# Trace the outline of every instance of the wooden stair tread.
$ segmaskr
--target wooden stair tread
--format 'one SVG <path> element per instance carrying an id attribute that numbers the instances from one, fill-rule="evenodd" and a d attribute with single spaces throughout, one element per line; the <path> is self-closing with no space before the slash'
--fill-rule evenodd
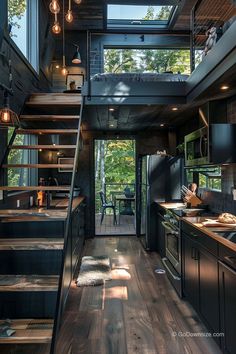
<path id="1" fill-rule="evenodd" d="M 72 94 L 66 93 L 37 93 L 31 95 L 26 103 L 27 106 L 39 106 L 46 105 L 68 106 L 72 106 L 81 105 L 82 98 L 81 94 L 75 93 L 70 93 Z"/>
<path id="2" fill-rule="evenodd" d="M 48 191 L 70 191 L 70 186 L 0 186 L 0 190 L 5 191 L 33 191 L 37 190 Z"/>
<path id="3" fill-rule="evenodd" d="M 30 134 L 40 135 L 53 134 L 51 135 L 57 134 L 61 134 L 65 135 L 76 134 L 78 133 L 78 130 L 76 129 L 17 129 L 17 134 L 25 135 Z"/>
<path id="4" fill-rule="evenodd" d="M 16 331 L 12 336 L 8 337 L 0 337 L 0 344 L 36 344 L 50 343 L 51 341 L 54 321 L 51 319 L 14 319 L 9 321 L 10 328 Z M 0 320 L 0 325 L 5 323 L 5 320 Z"/>
<path id="5" fill-rule="evenodd" d="M 55 275 L 0 275 L 0 292 L 26 292 L 49 291 L 58 291 L 58 286 L 59 276 Z"/>
<path id="6" fill-rule="evenodd" d="M 13 250 L 17 251 L 24 250 L 62 250 L 64 245 L 64 239 L 62 238 L 0 238 L 0 251 L 4 251 Z"/>
<path id="7" fill-rule="evenodd" d="M 30 114 L 32 115 L 22 115 L 20 116 L 20 120 L 27 121 L 61 121 L 76 120 L 80 119 L 80 116 L 70 115 L 36 115 Z"/>
<path id="8" fill-rule="evenodd" d="M 73 168 L 74 165 L 72 164 L 3 164 L 2 167 L 5 168 L 53 168 Z"/>
<path id="9" fill-rule="evenodd" d="M 23 149 L 36 150 L 43 149 L 41 150 L 46 150 L 50 149 L 50 150 L 67 149 L 76 149 L 76 145 L 9 145 L 9 148 L 12 149 Z"/>

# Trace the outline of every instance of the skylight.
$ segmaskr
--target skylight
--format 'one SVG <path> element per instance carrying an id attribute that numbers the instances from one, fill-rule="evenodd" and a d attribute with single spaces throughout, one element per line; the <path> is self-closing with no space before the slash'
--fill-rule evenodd
<path id="1" fill-rule="evenodd" d="M 121 28 L 151 29 L 154 28 L 164 28 L 168 27 L 169 22 L 172 17 L 175 7 L 176 6 L 158 6 L 152 5 L 148 6 L 146 5 L 126 5 L 108 4 L 107 9 L 107 27 L 116 29 Z"/>

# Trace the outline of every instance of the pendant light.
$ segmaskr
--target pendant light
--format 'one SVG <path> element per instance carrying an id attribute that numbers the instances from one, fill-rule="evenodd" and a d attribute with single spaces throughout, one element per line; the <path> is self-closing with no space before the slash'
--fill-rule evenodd
<path id="1" fill-rule="evenodd" d="M 57 0 L 52 0 L 49 6 L 50 12 L 54 14 L 58 14 L 60 11 L 60 7 Z"/>
<path id="2" fill-rule="evenodd" d="M 62 34 L 63 50 L 63 62 L 61 74 L 64 76 L 66 76 L 68 73 L 66 66 L 65 49 L 65 11 L 64 0 L 63 1 L 63 15 L 62 30 Z"/>
<path id="3" fill-rule="evenodd" d="M 58 21 L 57 17 L 57 13 L 55 13 L 55 19 L 53 27 L 52 25 L 52 30 L 54 34 L 59 34 L 61 31 L 61 27 Z"/>
<path id="4" fill-rule="evenodd" d="M 68 23 L 71 23 L 73 20 L 73 16 L 71 8 L 71 0 L 69 0 L 69 6 L 68 11 L 65 18 Z"/>
<path id="5" fill-rule="evenodd" d="M 80 3 L 81 5 L 82 0 L 74 0 L 75 3 L 79 5 Z"/>
<path id="6" fill-rule="evenodd" d="M 11 126 L 15 127 L 19 127 L 20 123 L 19 124 L 19 119 L 16 113 L 12 111 L 9 107 L 9 95 L 7 91 L 4 91 L 4 100 L 3 107 L 0 111 L 0 126 L 3 127 L 7 127 Z"/>
<path id="7" fill-rule="evenodd" d="M 0 111 L 0 127 L 7 127 L 11 126 L 14 127 L 18 127 L 20 126 L 20 122 L 18 117 L 17 114 L 10 109 L 9 100 L 9 95 L 13 95 L 12 84 L 12 77 L 11 64 L 11 60 L 9 60 L 9 88 L 4 85 L 0 83 L 0 87 L 4 92 L 4 96 L 3 107 Z"/>
<path id="8" fill-rule="evenodd" d="M 72 63 L 76 64 L 80 64 L 81 62 L 81 56 L 79 50 L 79 46 L 74 44 L 76 48 L 76 50 L 74 54 L 72 59 Z"/>

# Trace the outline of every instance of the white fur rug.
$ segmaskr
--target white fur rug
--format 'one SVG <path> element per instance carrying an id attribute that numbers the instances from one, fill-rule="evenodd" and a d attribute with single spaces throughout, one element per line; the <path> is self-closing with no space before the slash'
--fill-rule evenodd
<path id="1" fill-rule="evenodd" d="M 78 277 L 76 283 L 78 287 L 85 286 L 103 285 L 106 280 L 111 280 L 111 270 L 110 261 L 108 257 L 106 256 L 84 256 L 82 259 L 81 265 Z"/>

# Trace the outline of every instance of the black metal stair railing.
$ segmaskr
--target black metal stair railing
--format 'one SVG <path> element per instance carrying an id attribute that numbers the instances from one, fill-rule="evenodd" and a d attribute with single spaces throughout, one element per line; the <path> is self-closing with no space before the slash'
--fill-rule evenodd
<path id="1" fill-rule="evenodd" d="M 54 324 L 52 340 L 51 345 L 50 354 L 55 354 L 57 337 L 60 327 L 61 321 L 67 298 L 68 294 L 73 275 L 72 272 L 72 258 L 71 239 L 72 235 L 70 231 L 71 231 L 71 224 L 73 208 L 73 193 L 74 191 L 76 174 L 77 174 L 79 166 L 79 158 L 80 144 L 81 134 L 80 136 L 81 128 L 81 124 L 83 111 L 84 101 L 84 97 L 82 96 L 80 111 L 80 117 L 78 127 L 78 131 L 74 161 L 74 164 L 71 182 L 70 194 L 68 208 L 66 223 L 65 227 L 64 242 L 64 248 L 62 260 L 62 264 L 59 283 L 57 301 L 55 315 L 54 320 Z"/>

